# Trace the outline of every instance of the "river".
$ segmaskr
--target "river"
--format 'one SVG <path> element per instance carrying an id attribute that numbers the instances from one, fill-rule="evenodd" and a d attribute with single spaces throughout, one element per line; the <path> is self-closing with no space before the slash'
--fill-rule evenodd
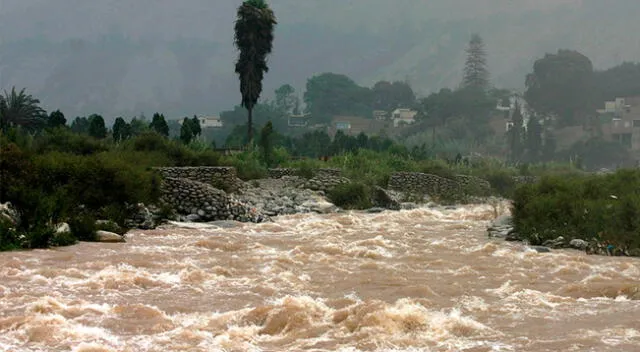
<path id="1" fill-rule="evenodd" d="M 0 253 L 0 351 L 350 351 L 639 351 L 640 341 L 640 260 L 631 258 L 590 256 L 569 249 L 540 254 L 521 244 L 488 239 L 484 230 L 497 211 L 488 204 L 450 209 L 422 209 L 374 214 L 348 213 L 325 215 L 295 215 L 277 218 L 274 223 L 242 224 L 227 228 L 190 224 L 172 225 L 152 231 L 132 231 L 126 244 L 85 243 L 59 249 Z"/>

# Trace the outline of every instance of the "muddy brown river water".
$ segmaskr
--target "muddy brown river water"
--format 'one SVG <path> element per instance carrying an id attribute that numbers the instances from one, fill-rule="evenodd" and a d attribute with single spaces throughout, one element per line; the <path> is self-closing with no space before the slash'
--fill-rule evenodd
<path id="1" fill-rule="evenodd" d="M 153 231 L 133 231 L 125 244 L 82 243 L 73 247 L 25 252 L 0 253 L 0 351 L 409 351 L 640 351 L 640 263 L 639 259 L 590 256 L 572 250 L 538 253 L 521 244 L 487 239 L 485 228 L 495 214 L 494 208 L 484 205 L 462 207 L 454 210 L 428 209 L 373 214 L 351 213 L 324 215 L 296 215 L 278 218 L 272 224 L 241 224 L 230 229 L 191 224 L 173 225 Z"/>

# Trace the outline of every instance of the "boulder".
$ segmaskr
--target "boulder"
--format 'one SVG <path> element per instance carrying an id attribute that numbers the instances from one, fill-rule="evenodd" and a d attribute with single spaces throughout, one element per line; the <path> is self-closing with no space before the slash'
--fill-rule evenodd
<path id="1" fill-rule="evenodd" d="M 534 250 L 539 253 L 548 253 L 552 251 L 547 247 L 543 246 L 542 246 L 529 246 L 530 249 Z"/>
<path id="2" fill-rule="evenodd" d="M 560 236 L 553 240 L 548 240 L 543 243 L 544 248 L 545 247 L 554 248 L 561 248 L 565 247 L 566 243 L 564 237 Z"/>
<path id="3" fill-rule="evenodd" d="M 54 230 L 56 234 L 71 233 L 71 231 L 70 226 L 66 223 L 61 223 L 54 226 Z"/>
<path id="4" fill-rule="evenodd" d="M 301 205 L 306 208 L 310 209 L 310 211 L 315 212 L 321 214 L 326 214 L 336 212 L 339 208 L 332 203 L 331 203 L 321 198 L 316 198 L 318 199 L 308 200 Z"/>
<path id="5" fill-rule="evenodd" d="M 14 226 L 18 224 L 19 222 L 19 217 L 18 213 L 12 205 L 12 204 L 8 202 L 4 204 L 0 203 L 0 221 L 6 221 L 10 224 Z"/>
<path id="6" fill-rule="evenodd" d="M 569 242 L 569 246 L 572 248 L 580 250 L 586 250 L 589 245 L 590 244 L 586 241 L 581 239 L 574 239 Z"/>
<path id="7" fill-rule="evenodd" d="M 398 196 L 390 191 L 378 186 L 373 188 L 372 199 L 373 204 L 377 207 L 384 208 L 392 210 L 401 210 L 401 205 Z"/>
<path id="8" fill-rule="evenodd" d="M 97 242 L 110 243 L 118 243 L 125 242 L 125 240 L 124 236 L 119 235 L 115 233 L 106 231 L 97 231 L 96 234 L 96 240 Z"/>

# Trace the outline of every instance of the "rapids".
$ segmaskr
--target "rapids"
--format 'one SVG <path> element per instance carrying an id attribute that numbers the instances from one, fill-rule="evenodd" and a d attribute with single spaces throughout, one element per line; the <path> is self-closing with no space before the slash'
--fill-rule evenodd
<path id="1" fill-rule="evenodd" d="M 345 351 L 640 351 L 640 261 L 632 258 L 588 256 L 581 252 L 569 250 L 538 253 L 521 244 L 488 239 L 484 229 L 497 211 L 487 204 L 446 210 L 438 208 L 374 214 L 348 213 L 325 215 L 295 215 L 276 218 L 274 223 L 215 226 L 176 224 L 152 231 L 133 231 L 125 244 L 84 243 L 59 249 L 0 253 L 0 351 Z"/>

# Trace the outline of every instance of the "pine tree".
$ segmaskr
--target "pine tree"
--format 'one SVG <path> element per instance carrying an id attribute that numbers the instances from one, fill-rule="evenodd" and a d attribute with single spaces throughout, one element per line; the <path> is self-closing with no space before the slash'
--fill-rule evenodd
<path id="1" fill-rule="evenodd" d="M 180 131 L 180 140 L 185 144 L 189 144 L 194 137 L 194 133 L 193 133 L 191 120 L 189 118 L 185 117 L 182 123 Z"/>
<path id="2" fill-rule="evenodd" d="M 167 123 L 163 114 L 155 113 L 152 118 L 152 121 L 149 126 L 150 128 L 159 134 L 164 136 L 167 137 L 169 136 L 169 128 Z"/>
<path id="3" fill-rule="evenodd" d="M 509 145 L 510 149 L 510 158 L 511 162 L 515 162 L 519 161 L 522 155 L 523 151 L 523 136 L 524 132 L 523 123 L 523 117 L 521 113 L 520 109 L 517 103 L 516 103 L 512 118 L 513 125 L 508 132 Z"/>
<path id="4" fill-rule="evenodd" d="M 489 72 L 487 68 L 487 64 L 486 53 L 483 40 L 478 34 L 474 34 L 471 39 L 466 50 L 467 56 L 464 71 L 463 86 L 466 88 L 474 88 L 483 90 L 487 90 L 489 86 Z"/>
<path id="5" fill-rule="evenodd" d="M 539 161 L 542 150 L 542 127 L 538 119 L 533 116 L 531 116 L 527 125 L 526 137 L 527 160 L 530 162 L 535 162 Z"/>

